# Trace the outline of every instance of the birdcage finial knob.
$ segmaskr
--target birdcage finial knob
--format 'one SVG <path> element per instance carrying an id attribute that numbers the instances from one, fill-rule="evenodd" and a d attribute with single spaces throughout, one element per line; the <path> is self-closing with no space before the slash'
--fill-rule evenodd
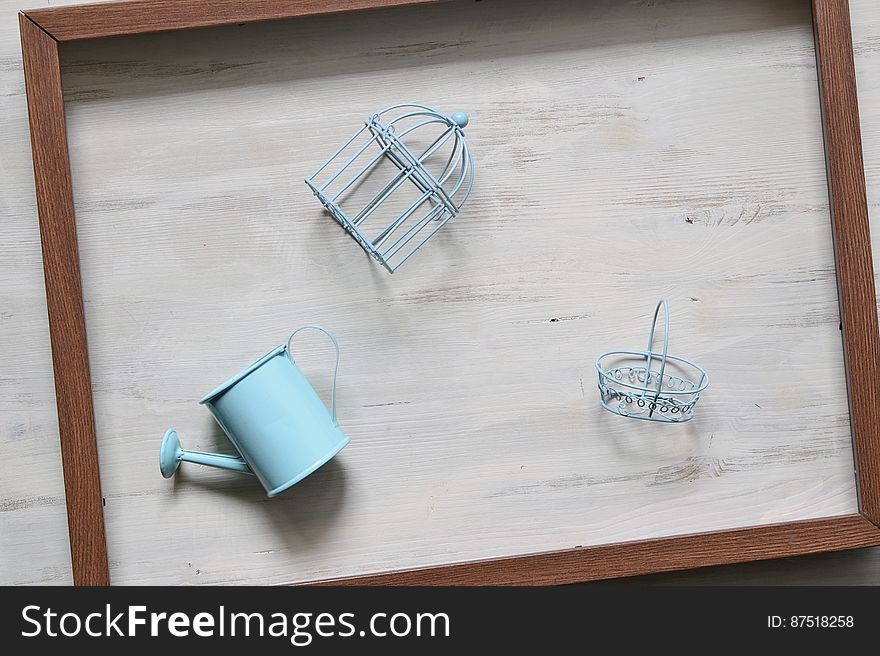
<path id="1" fill-rule="evenodd" d="M 456 112 L 451 116 L 451 120 L 462 129 L 463 129 L 468 125 L 469 121 L 468 115 L 464 112 Z"/>

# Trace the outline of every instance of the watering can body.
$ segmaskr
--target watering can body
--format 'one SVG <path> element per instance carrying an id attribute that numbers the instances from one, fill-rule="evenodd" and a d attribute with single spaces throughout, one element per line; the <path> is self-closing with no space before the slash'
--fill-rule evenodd
<path id="1" fill-rule="evenodd" d="M 333 381 L 333 401 L 329 411 L 295 363 L 287 344 L 277 347 L 200 400 L 211 412 L 239 453 L 240 457 L 181 450 L 176 432 L 171 429 L 166 433 L 160 455 L 160 468 L 164 476 L 171 477 L 181 460 L 255 475 L 271 497 L 287 489 L 322 466 L 348 444 L 349 439 L 338 426 L 335 413 L 335 370 Z M 315 328 L 328 334 L 336 346 L 336 340 L 329 331 L 318 326 L 305 326 L 300 329 Z"/>

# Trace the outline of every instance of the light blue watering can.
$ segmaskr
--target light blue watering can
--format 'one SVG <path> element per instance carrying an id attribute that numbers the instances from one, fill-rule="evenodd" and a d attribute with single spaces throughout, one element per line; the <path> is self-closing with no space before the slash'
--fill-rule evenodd
<path id="1" fill-rule="evenodd" d="M 325 464 L 350 442 L 349 438 L 340 430 L 336 417 L 336 378 L 339 362 L 339 347 L 335 336 L 326 328 L 316 325 L 306 325 L 293 332 L 285 345 L 275 348 L 203 398 L 200 403 L 206 405 L 239 453 L 241 457 L 184 450 L 174 429 L 166 431 L 160 450 L 160 471 L 165 478 L 170 478 L 184 461 L 255 475 L 271 497 L 289 488 Z M 336 350 L 330 412 L 296 365 L 290 350 L 290 344 L 296 334 L 305 329 L 314 329 L 325 333 L 332 341 Z"/>

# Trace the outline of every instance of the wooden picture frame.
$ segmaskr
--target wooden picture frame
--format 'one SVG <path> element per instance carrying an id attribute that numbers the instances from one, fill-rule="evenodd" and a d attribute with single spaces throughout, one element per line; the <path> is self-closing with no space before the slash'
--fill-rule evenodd
<path id="1" fill-rule="evenodd" d="M 812 0 L 842 329 L 860 513 L 845 516 L 583 548 L 358 577 L 333 583 L 374 584 L 556 584 L 880 545 L 880 391 L 873 382 L 880 367 L 880 346 L 848 0 Z M 78 585 L 106 585 L 110 583 L 102 504 L 94 415 L 61 76 L 60 44 L 71 41 L 278 19 L 307 15 L 440 2 L 431 0 L 132 0 L 121 2 L 29 10 L 19 15 L 42 247 L 74 581 Z"/>

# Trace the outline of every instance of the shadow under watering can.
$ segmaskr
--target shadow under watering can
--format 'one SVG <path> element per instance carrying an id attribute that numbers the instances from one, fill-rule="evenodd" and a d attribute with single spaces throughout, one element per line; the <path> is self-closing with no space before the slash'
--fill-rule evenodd
<path id="1" fill-rule="evenodd" d="M 350 442 L 338 425 L 336 414 L 336 379 L 339 362 L 339 346 L 333 333 L 320 325 L 306 325 L 293 332 L 285 345 L 275 348 L 203 398 L 200 403 L 207 406 L 240 455 L 234 456 L 185 450 L 181 448 L 177 432 L 172 428 L 166 432 L 160 449 L 160 470 L 165 479 L 173 476 L 182 461 L 195 463 L 257 476 L 270 498 L 289 488 L 328 462 Z M 331 397 L 331 407 L 329 411 L 296 365 L 289 346 L 296 334 L 305 329 L 320 330 L 331 339 L 336 351 Z"/>

